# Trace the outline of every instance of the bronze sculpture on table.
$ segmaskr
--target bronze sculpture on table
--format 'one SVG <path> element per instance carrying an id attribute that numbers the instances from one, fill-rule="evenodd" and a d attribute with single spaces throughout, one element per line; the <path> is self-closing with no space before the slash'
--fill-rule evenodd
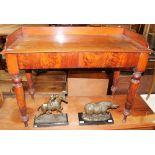
<path id="1" fill-rule="evenodd" d="M 115 104 L 111 103 L 113 102 L 105 101 L 101 101 L 99 102 L 91 103 L 87 103 L 84 107 L 84 112 L 80 113 L 79 114 L 79 119 L 80 125 L 89 124 L 101 124 L 114 123 L 114 121 L 110 112 L 106 111 L 109 109 L 115 109 L 119 107 L 119 105 Z"/>
<path id="2" fill-rule="evenodd" d="M 43 104 L 40 107 L 39 105 L 38 111 L 41 110 L 41 113 L 37 116 L 35 117 L 34 122 L 34 126 L 37 127 L 45 127 L 55 125 L 67 125 L 68 123 L 68 118 L 67 114 L 63 114 L 62 112 L 63 108 L 61 107 L 61 103 L 63 102 L 67 104 L 68 102 L 66 100 L 66 91 L 63 91 L 59 94 L 52 94 L 50 97 L 50 98 L 48 102 Z"/>
<path id="3" fill-rule="evenodd" d="M 47 114 L 47 113 L 52 114 L 52 111 L 56 111 L 62 113 L 63 108 L 61 107 L 61 103 L 64 102 L 64 103 L 68 103 L 65 99 L 65 91 L 62 91 L 59 95 L 57 94 L 52 94 L 48 102 L 41 105 L 38 109 L 38 112 L 40 108 L 42 112 L 40 115 Z"/>

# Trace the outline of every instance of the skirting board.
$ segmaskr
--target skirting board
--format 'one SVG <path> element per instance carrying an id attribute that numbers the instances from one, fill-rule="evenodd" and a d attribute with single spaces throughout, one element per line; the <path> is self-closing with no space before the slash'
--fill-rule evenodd
<path id="1" fill-rule="evenodd" d="M 142 94 L 140 95 L 141 97 L 151 109 L 155 114 L 155 94 L 151 94 L 148 100 L 146 100 L 147 94 Z"/>

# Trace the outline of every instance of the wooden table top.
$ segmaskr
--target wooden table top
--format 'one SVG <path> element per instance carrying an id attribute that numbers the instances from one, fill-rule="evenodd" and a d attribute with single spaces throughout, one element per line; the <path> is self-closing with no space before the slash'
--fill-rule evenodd
<path id="1" fill-rule="evenodd" d="M 107 28 L 101 27 L 103 28 L 96 27 L 96 28 L 86 27 L 82 28 L 80 27 L 74 28 L 70 27 L 66 29 L 66 28 L 61 27 L 55 28 L 47 28 L 43 27 L 45 28 L 25 28 L 21 30 L 19 30 L 8 37 L 8 43 L 6 47 L 5 45 L 5 49 L 6 53 L 23 53 L 46 52 L 150 52 L 150 51 L 146 46 L 145 47 L 143 41 L 144 43 L 143 37 L 135 33 L 128 30 L 126 30 L 126 31 L 131 32 L 132 36 L 129 35 L 124 33 L 125 31 L 123 28 Z"/>
<path id="2" fill-rule="evenodd" d="M 123 35 L 104 35 L 100 36 L 96 35 L 56 35 L 52 36 L 48 36 L 26 37 L 17 39 L 12 45 L 8 47 L 8 51 L 15 50 L 13 51 L 20 52 L 77 52 L 81 51 L 92 52 L 108 52 L 113 51 L 117 52 L 126 51 L 137 51 L 146 50 L 146 48 L 134 41 L 127 37 Z"/>

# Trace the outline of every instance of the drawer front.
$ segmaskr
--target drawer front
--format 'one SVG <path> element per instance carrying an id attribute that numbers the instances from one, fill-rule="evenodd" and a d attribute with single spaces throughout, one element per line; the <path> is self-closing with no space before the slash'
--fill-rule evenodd
<path id="1" fill-rule="evenodd" d="M 37 53 L 33 54 L 19 54 L 17 55 L 18 63 L 20 69 L 39 69 L 58 68 L 76 68 L 78 65 L 78 56 L 77 54 L 67 53 Z"/>
<path id="2" fill-rule="evenodd" d="M 134 67 L 136 66 L 139 59 L 139 57 L 140 53 L 110 53 L 88 52 L 90 53 L 84 52 L 79 53 L 73 52 L 75 53 L 48 53 L 22 54 L 18 54 L 17 56 L 18 64 L 20 69 L 36 69 L 41 68 L 39 69 L 48 68 L 58 68 L 56 69 L 63 68 L 101 68 L 124 67 Z"/>
<path id="3" fill-rule="evenodd" d="M 79 67 L 88 68 L 99 68 L 106 67 L 104 68 L 121 67 L 134 67 L 136 66 L 139 59 L 139 57 L 140 53 L 112 53 L 108 52 L 106 53 L 80 53 L 79 56 Z"/>

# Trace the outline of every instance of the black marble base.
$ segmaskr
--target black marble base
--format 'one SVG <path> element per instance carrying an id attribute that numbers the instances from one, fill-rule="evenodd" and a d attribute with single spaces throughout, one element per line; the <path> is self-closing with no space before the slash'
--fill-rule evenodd
<path id="1" fill-rule="evenodd" d="M 109 111 L 110 117 L 108 120 L 104 121 L 87 121 L 83 120 L 82 115 L 82 113 L 78 113 L 79 123 L 79 125 L 97 125 L 110 124 L 114 124 L 114 120 L 110 112 Z"/>
<path id="2" fill-rule="evenodd" d="M 34 127 L 46 127 L 57 126 L 66 125 L 70 124 L 68 122 L 68 115 L 66 114 L 45 114 L 40 116 L 36 118 L 35 117 L 34 123 Z"/>

